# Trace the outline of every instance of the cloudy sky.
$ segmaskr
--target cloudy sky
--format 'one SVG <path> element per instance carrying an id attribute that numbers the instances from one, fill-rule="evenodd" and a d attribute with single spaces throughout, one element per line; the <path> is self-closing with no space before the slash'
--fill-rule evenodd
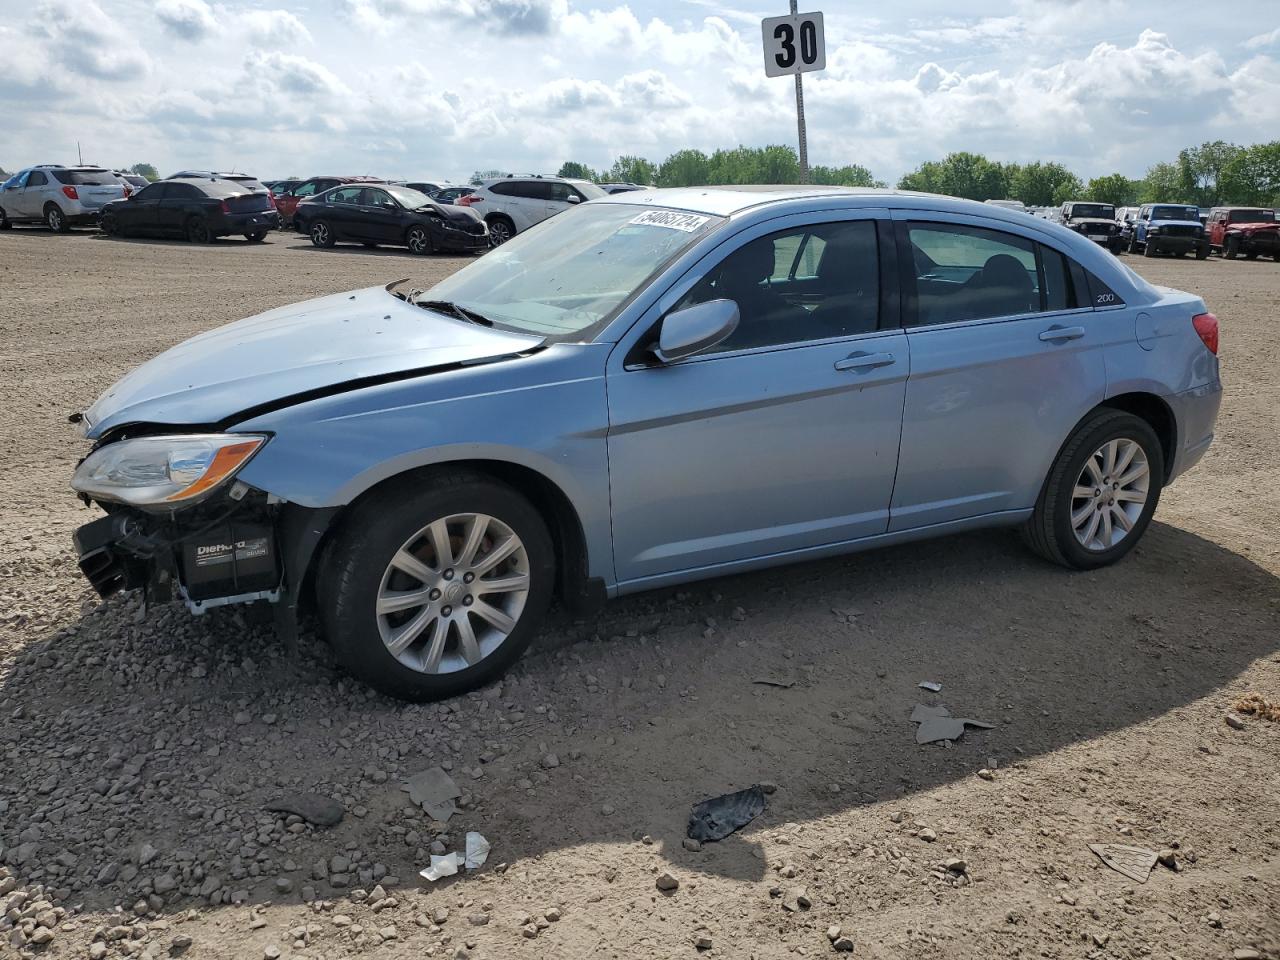
<path id="1" fill-rule="evenodd" d="M 266 177 L 339 173 L 459 179 L 480 168 L 552 172 L 567 158 L 602 167 L 628 152 L 658 160 L 677 149 L 795 142 L 792 81 L 764 78 L 759 19 L 787 11 L 785 0 L 729 0 L 416 0 L 0 0 L 0 167 L 75 160 L 78 139 L 88 161 L 124 166 L 146 160 L 166 173 L 181 167 L 238 168 Z M 817 0 L 826 17 L 827 70 L 805 78 L 811 161 L 835 165 L 857 161 L 890 182 L 921 161 L 963 148 L 1005 160 L 1058 159 L 1086 176 L 1118 171 L 1135 176 L 1185 145 L 1218 138 L 1247 143 L 1280 137 L 1280 0 L 1237 0 L 1228 7 L 1202 0 L 906 0 Z"/>

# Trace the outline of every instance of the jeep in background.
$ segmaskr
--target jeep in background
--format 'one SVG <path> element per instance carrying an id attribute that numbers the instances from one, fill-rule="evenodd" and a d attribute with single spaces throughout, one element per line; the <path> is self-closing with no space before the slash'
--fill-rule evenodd
<path id="1" fill-rule="evenodd" d="M 1135 220 L 1128 248 L 1130 253 L 1142 252 L 1146 257 L 1153 257 L 1160 253 L 1171 253 L 1178 257 L 1183 257 L 1189 252 L 1194 252 L 1197 259 L 1206 259 L 1209 251 L 1209 242 L 1199 218 L 1199 208 L 1193 205 L 1175 204 L 1146 204 L 1141 207 Z"/>
<path id="2" fill-rule="evenodd" d="M 1267 208 L 1217 207 L 1210 210 L 1208 222 L 1208 238 L 1211 251 L 1233 260 L 1242 254 L 1248 259 L 1255 259 L 1260 254 L 1269 255 L 1280 262 L 1280 226 L 1277 222 L 1276 210 Z"/>
<path id="3" fill-rule="evenodd" d="M 1123 246 L 1116 218 L 1116 208 L 1111 204 L 1095 202 L 1071 201 L 1062 204 L 1060 211 L 1060 222 L 1065 226 L 1080 233 L 1096 243 L 1105 247 L 1113 254 L 1118 254 Z"/>

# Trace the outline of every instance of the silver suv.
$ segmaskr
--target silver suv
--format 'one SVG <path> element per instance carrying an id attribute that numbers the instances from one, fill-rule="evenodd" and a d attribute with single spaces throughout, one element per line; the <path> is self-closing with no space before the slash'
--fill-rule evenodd
<path id="1" fill-rule="evenodd" d="M 71 226 L 96 223 L 101 209 L 108 202 L 120 199 L 132 191 L 132 187 L 110 170 L 95 166 L 70 166 L 45 164 L 23 169 L 0 185 L 0 229 L 7 229 L 12 223 L 43 222 L 54 232 L 66 232 Z"/>
<path id="2" fill-rule="evenodd" d="M 455 201 L 460 205 L 472 207 L 488 224 L 492 244 L 496 246 L 540 222 L 583 202 L 607 196 L 605 191 L 591 181 L 554 177 L 528 176 L 486 180 L 472 193 Z"/>

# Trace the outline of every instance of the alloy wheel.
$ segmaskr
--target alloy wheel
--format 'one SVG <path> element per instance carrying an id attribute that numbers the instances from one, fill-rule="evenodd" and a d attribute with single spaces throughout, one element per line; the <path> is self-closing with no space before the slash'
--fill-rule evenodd
<path id="1" fill-rule="evenodd" d="M 409 249 L 413 254 L 420 255 L 425 254 L 429 248 L 429 238 L 426 230 L 421 227 L 414 227 L 409 231 L 407 240 Z"/>
<path id="2" fill-rule="evenodd" d="M 314 225 L 311 231 L 311 238 L 314 245 L 321 247 L 326 246 L 329 241 L 329 230 L 328 225 L 322 222 Z"/>
<path id="3" fill-rule="evenodd" d="M 56 207 L 51 207 L 47 214 L 47 223 L 50 229 L 55 232 L 60 232 L 62 228 L 62 215 L 60 210 Z"/>
<path id="4" fill-rule="evenodd" d="M 1104 551 L 1113 548 L 1128 535 L 1140 518 L 1148 498 L 1151 476 L 1147 455 L 1139 443 L 1126 437 L 1108 440 L 1087 459 L 1074 487 L 1071 504 L 1071 525 L 1077 541 L 1087 550 Z"/>
<path id="5" fill-rule="evenodd" d="M 441 674 L 457 672 L 479 664 L 503 645 L 517 625 L 529 597 L 530 567 L 527 548 L 511 527 L 496 518 L 484 514 L 464 513 L 437 519 L 406 540 L 387 565 L 378 590 L 375 613 L 381 638 L 388 652 L 403 665 L 420 673 Z"/>
<path id="6" fill-rule="evenodd" d="M 496 220 L 489 225 L 491 243 L 495 246 L 499 245 L 510 239 L 513 233 L 512 229 L 504 220 Z"/>

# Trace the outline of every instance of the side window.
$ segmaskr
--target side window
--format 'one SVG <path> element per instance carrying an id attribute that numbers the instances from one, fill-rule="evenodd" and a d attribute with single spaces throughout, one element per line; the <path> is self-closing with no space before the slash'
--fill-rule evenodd
<path id="1" fill-rule="evenodd" d="M 541 200 L 551 200 L 552 196 L 551 184 L 543 181 L 529 181 L 517 184 L 517 195 L 530 199 Z"/>
<path id="2" fill-rule="evenodd" d="M 164 199 L 171 199 L 186 200 L 203 198 L 204 194 L 191 184 L 169 183 L 167 189 L 164 194 Z"/>
<path id="3" fill-rule="evenodd" d="M 988 229 L 941 223 L 909 223 L 907 228 L 914 269 L 907 275 L 915 278 L 915 325 L 927 325 L 1025 314 L 1041 310 L 1035 244 L 1022 237 Z"/>
<path id="4" fill-rule="evenodd" d="M 1079 306 L 1074 291 L 1067 265 L 1067 259 L 1057 251 L 1041 245 L 1040 250 L 1044 279 L 1045 301 L 1045 309 L 1049 311 L 1067 310 Z"/>
<path id="5" fill-rule="evenodd" d="M 142 190 L 136 195 L 138 200 L 145 200 L 152 201 L 161 199 L 166 193 L 166 189 L 170 184 L 162 181 L 150 185 Z"/>
<path id="6" fill-rule="evenodd" d="M 313 181 L 308 181 L 299 185 L 292 190 L 292 195 L 296 197 L 302 197 L 314 195 L 317 191 L 317 183 Z"/>
<path id="7" fill-rule="evenodd" d="M 872 220 L 822 224 L 781 232 L 753 240 L 728 255 L 703 278 L 678 306 L 687 306 L 716 299 L 732 299 L 738 306 L 741 318 L 737 329 L 727 340 L 709 350 L 714 353 L 845 337 L 877 330 L 879 313 L 879 268 L 876 224 Z M 796 263 L 804 261 L 804 249 L 815 250 L 813 275 L 803 277 L 794 272 Z"/>
<path id="8" fill-rule="evenodd" d="M 516 184 L 509 182 L 500 182 L 492 184 L 488 189 L 491 193 L 503 196 L 511 196 L 516 195 L 514 188 Z"/>
<path id="9" fill-rule="evenodd" d="M 334 190 L 326 196 L 326 202 L 333 204 L 357 204 L 361 202 L 361 196 L 364 188 L 356 186 L 354 187 L 347 187 Z"/>
<path id="10" fill-rule="evenodd" d="M 32 171 L 29 175 L 26 186 L 30 187 L 46 185 L 48 181 L 46 174 L 41 171 Z"/>
<path id="11" fill-rule="evenodd" d="M 569 202 L 570 197 L 577 197 L 583 199 L 580 193 L 567 183 L 554 182 L 550 182 L 544 185 L 549 189 L 551 200 L 562 202 Z"/>
<path id="12" fill-rule="evenodd" d="M 391 196 L 384 191 L 375 189 L 364 189 L 363 196 L 360 201 L 363 205 L 370 206 L 379 206 L 385 203 L 393 202 Z"/>

